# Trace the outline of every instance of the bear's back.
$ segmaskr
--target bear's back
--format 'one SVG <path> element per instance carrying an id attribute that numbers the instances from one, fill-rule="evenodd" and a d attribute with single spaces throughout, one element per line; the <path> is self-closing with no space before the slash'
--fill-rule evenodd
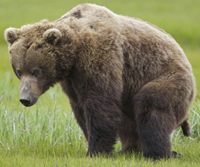
<path id="1" fill-rule="evenodd" d="M 157 27 L 156 26 L 144 21 L 137 18 L 129 17 L 116 14 L 105 7 L 100 6 L 93 4 L 82 4 L 73 8 L 72 10 L 68 12 L 59 19 L 56 21 L 62 21 L 67 23 L 71 22 L 75 23 L 75 22 L 79 23 L 78 25 L 83 28 L 83 27 L 87 26 L 88 30 L 89 29 L 93 26 L 93 28 L 97 28 L 94 30 L 102 30 L 110 28 L 112 28 L 112 30 L 122 34 L 123 35 L 130 35 L 124 33 L 135 33 L 138 35 L 142 34 L 141 35 L 145 37 L 144 38 L 148 37 L 157 36 L 168 38 L 168 40 L 174 40 L 172 37 L 163 30 Z"/>
<path id="2" fill-rule="evenodd" d="M 154 65 L 160 67 L 159 62 L 166 63 L 166 67 L 172 66 L 177 65 L 181 68 L 187 68 L 191 73 L 191 66 L 186 57 L 183 51 L 177 42 L 167 33 L 163 30 L 147 22 L 143 21 L 139 19 L 126 16 L 119 15 L 114 13 L 105 7 L 100 6 L 93 4 L 82 4 L 77 6 L 57 20 L 55 22 L 61 22 L 68 26 L 77 32 L 78 35 L 87 34 L 84 37 L 90 34 L 94 34 L 99 36 L 107 31 L 112 31 L 114 37 L 120 41 L 124 53 L 130 51 L 126 54 L 130 54 L 132 58 L 127 61 L 138 62 L 138 61 L 149 62 L 156 62 Z M 139 64 L 142 66 L 147 66 L 145 65 Z M 145 59 L 144 61 L 141 59 Z"/>

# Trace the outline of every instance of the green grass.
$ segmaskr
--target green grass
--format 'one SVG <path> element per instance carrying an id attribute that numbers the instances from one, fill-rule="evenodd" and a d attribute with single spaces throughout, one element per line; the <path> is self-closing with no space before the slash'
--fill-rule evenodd
<path id="1" fill-rule="evenodd" d="M 1 20 L 0 29 L 0 102 L 0 166 L 26 166 L 95 166 L 176 166 L 200 166 L 200 107 L 199 94 L 197 94 L 197 99 L 191 109 L 190 123 L 192 128 L 192 134 L 191 138 L 187 138 L 183 137 L 180 127 L 170 136 L 173 144 L 173 150 L 183 153 L 183 158 L 179 159 L 155 162 L 145 160 L 141 154 L 122 155 L 106 158 L 104 157 L 86 158 L 87 143 L 83 136 L 82 132 L 78 126 L 71 111 L 68 100 L 58 85 L 51 89 L 45 94 L 41 96 L 37 104 L 30 108 L 24 108 L 19 101 L 19 82 L 12 71 L 9 61 L 9 57 L 7 51 L 7 45 L 3 36 L 4 30 L 9 27 L 20 27 L 25 24 L 30 24 L 41 20 L 47 18 L 51 21 L 55 20 L 71 9 L 79 3 L 83 3 L 86 1 L 76 0 L 72 1 L 62 0 L 56 1 L 48 0 L 18 0 L 14 1 L 10 0 L 0 0 L 0 16 Z M 197 90 L 200 91 L 200 33 L 199 29 L 200 25 L 200 13 L 199 8 L 200 4 L 200 0 L 175 0 L 160 1 L 158 0 L 122 0 L 100 1 L 94 0 L 86 2 L 96 3 L 107 7 L 116 13 L 140 18 L 156 25 L 172 35 L 182 47 L 193 67 L 194 74 L 196 78 Z M 121 146 L 119 142 L 115 145 L 115 151 L 120 150 Z"/>

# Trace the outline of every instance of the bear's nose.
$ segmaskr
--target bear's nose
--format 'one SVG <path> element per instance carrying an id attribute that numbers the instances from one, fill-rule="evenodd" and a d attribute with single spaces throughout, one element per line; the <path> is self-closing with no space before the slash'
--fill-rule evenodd
<path id="1" fill-rule="evenodd" d="M 27 107 L 28 106 L 30 106 L 30 100 L 28 99 L 20 99 L 20 101 L 23 105 Z"/>

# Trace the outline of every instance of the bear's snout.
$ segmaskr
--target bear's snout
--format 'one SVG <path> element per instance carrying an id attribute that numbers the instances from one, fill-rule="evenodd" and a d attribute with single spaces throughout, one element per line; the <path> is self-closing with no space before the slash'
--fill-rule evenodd
<path id="1" fill-rule="evenodd" d="M 26 107 L 29 107 L 35 104 L 37 101 L 40 95 L 41 94 L 39 89 L 38 86 L 37 82 L 36 82 L 33 80 L 29 78 L 23 77 L 22 77 L 20 85 L 20 99 L 19 99 L 22 104 Z"/>
<path id="2" fill-rule="evenodd" d="M 31 103 L 29 99 L 20 99 L 20 101 L 23 105 L 27 107 L 30 106 Z"/>

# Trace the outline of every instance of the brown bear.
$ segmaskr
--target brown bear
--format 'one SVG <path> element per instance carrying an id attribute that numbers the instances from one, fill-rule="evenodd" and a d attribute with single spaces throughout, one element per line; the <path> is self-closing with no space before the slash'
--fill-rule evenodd
<path id="1" fill-rule="evenodd" d="M 59 82 L 63 90 L 69 98 L 75 116 L 88 142 L 88 148 L 87 155 L 91 156 L 101 153 L 111 153 L 118 136 L 122 144 L 122 151 L 138 151 L 142 150 L 145 158 L 151 158 L 156 159 L 176 156 L 177 152 L 171 151 L 170 135 L 175 128 L 181 126 L 185 136 L 190 135 L 190 128 L 188 120 L 189 116 L 189 109 L 195 97 L 195 84 L 191 66 L 182 49 L 170 35 L 155 26 L 141 20 L 134 18 L 118 15 L 103 7 L 92 4 L 83 4 L 77 6 L 56 21 L 50 22 L 46 20 L 30 25 L 25 25 L 19 29 L 13 28 L 8 28 L 5 32 L 5 38 L 9 44 L 9 51 L 12 67 L 17 77 L 21 80 L 20 87 L 20 100 L 22 104 L 28 107 L 33 105 L 43 93 L 56 83 Z"/>

